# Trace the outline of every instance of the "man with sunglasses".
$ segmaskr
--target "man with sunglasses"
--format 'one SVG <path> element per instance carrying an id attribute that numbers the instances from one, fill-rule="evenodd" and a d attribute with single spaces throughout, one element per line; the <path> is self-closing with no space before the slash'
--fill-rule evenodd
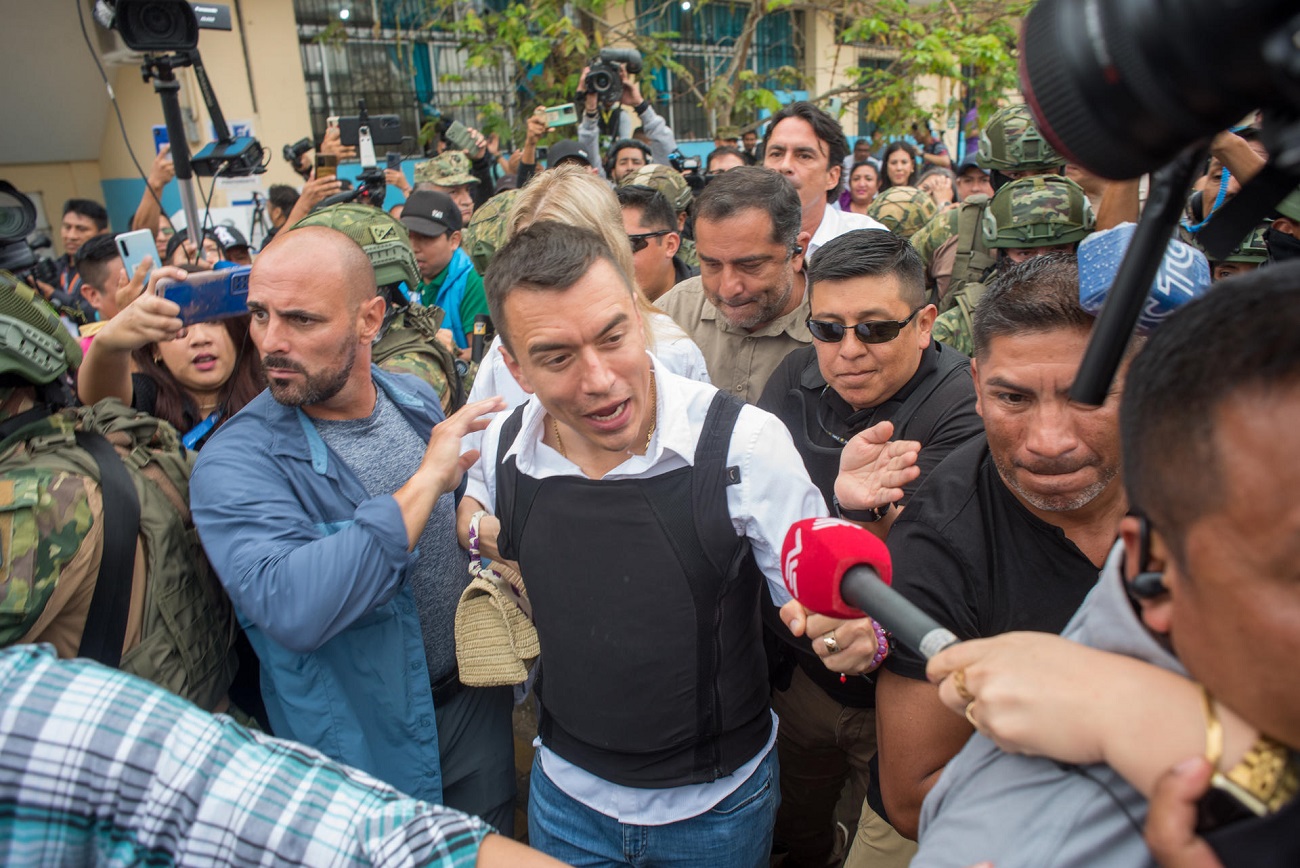
<path id="1" fill-rule="evenodd" d="M 621 207 L 624 227 L 632 247 L 636 282 L 649 301 L 653 302 L 678 283 L 698 274 L 698 270 L 687 265 L 678 255 L 682 240 L 677 227 L 678 222 L 673 207 L 662 193 L 652 188 L 639 185 L 627 185 L 616 188 L 616 194 Z"/>
<path id="2" fill-rule="evenodd" d="M 889 543 L 894 560 L 893 587 L 962 639 L 984 637 L 1014 630 L 1061 631 L 1095 583 L 1128 506 L 1120 480 L 1118 408 L 1126 364 L 1104 404 L 1096 408 L 1072 401 L 1068 396 L 1091 332 L 1093 318 L 1078 305 L 1078 267 L 1072 255 L 1039 256 L 1011 268 L 995 281 L 975 313 L 973 373 L 977 403 L 986 433 L 957 448 L 928 476 L 891 528 Z M 968 721 L 949 712 L 925 677 L 925 660 L 912 650 L 896 644 L 877 683 L 877 728 L 882 796 L 889 820 L 901 834 L 915 839 L 922 800 L 973 731 Z M 868 864 L 869 855 L 855 846 L 847 865 Z"/>
<path id="3" fill-rule="evenodd" d="M 855 435 L 870 428 L 874 438 L 919 441 L 918 475 L 903 485 L 903 499 L 861 513 L 839 509 L 840 515 L 865 523 L 882 537 L 923 478 L 957 447 L 982 431 L 966 357 L 930 339 L 936 309 L 926 301 L 923 261 L 907 241 L 892 233 L 859 229 L 829 241 L 819 252 L 806 271 L 811 314 L 807 324 L 814 342 L 787 355 L 768 382 L 758 405 L 784 421 L 811 477 L 831 510 L 837 510 L 834 486 L 844 445 Z M 844 679 L 827 668 L 804 640 L 771 645 L 784 652 L 772 704 L 782 722 L 778 732 L 782 789 L 775 836 L 787 849 L 786 866 L 823 866 L 835 855 L 835 808 L 847 780 L 851 779 L 854 809 L 863 801 L 871 775 L 868 765 L 875 753 L 875 683 L 863 678 Z M 900 864 L 912 850 L 872 812 L 863 816 L 874 837 L 894 837 L 902 860 L 879 859 L 881 865 Z M 768 621 L 770 638 L 789 637 L 782 625 Z"/>

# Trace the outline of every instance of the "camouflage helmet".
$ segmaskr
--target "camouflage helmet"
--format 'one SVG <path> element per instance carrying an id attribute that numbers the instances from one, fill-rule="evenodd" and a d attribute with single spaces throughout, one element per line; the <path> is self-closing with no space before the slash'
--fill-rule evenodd
<path id="1" fill-rule="evenodd" d="M 503 247 L 508 239 L 508 227 L 510 211 L 520 191 L 516 189 L 498 193 L 474 211 L 473 216 L 462 233 L 462 248 L 470 257 L 477 272 L 481 274 L 485 273 L 496 251 Z"/>
<path id="2" fill-rule="evenodd" d="M 1271 222 L 1264 222 L 1257 226 L 1226 256 L 1220 261 L 1225 262 L 1262 264 L 1268 260 L 1268 253 L 1263 234 L 1271 227 Z"/>
<path id="3" fill-rule="evenodd" d="M 693 199 L 689 185 L 681 173 L 669 166 L 652 163 L 640 167 L 622 178 L 618 183 L 619 187 L 634 185 L 648 187 L 662 193 L 679 215 L 689 207 Z"/>
<path id="4" fill-rule="evenodd" d="M 83 359 L 79 343 L 64 326 L 55 312 L 35 291 L 7 271 L 0 271 L 0 374 L 13 373 L 33 384 L 49 384 L 68 370 L 77 368 Z"/>
<path id="5" fill-rule="evenodd" d="M 416 164 L 413 171 L 415 184 L 430 183 L 440 187 L 451 187 L 478 183 L 479 179 L 472 174 L 472 163 L 469 157 L 464 151 L 448 150 L 428 160 Z"/>
<path id="6" fill-rule="evenodd" d="M 1067 162 L 1040 133 L 1027 106 L 1017 105 L 1001 109 L 988 121 L 980 135 L 976 164 L 981 168 L 1005 171 L 1039 171 L 1056 169 Z"/>
<path id="7" fill-rule="evenodd" d="M 1093 210 L 1084 190 L 1073 181 L 1057 175 L 1042 175 L 1017 180 L 1004 185 L 995 195 L 985 209 L 983 220 L 984 244 L 990 248 L 1030 248 L 1052 246 L 1079 242 L 1092 232 L 1095 222 Z"/>
<path id="8" fill-rule="evenodd" d="M 868 207 L 867 215 L 883 223 L 892 232 L 908 239 L 927 224 L 936 213 L 938 209 L 931 196 L 915 187 L 907 186 L 893 186 L 878 194 Z"/>
<path id="9" fill-rule="evenodd" d="M 418 266 L 410 242 L 408 230 L 398 220 L 379 208 L 355 203 L 341 203 L 316 210 L 295 224 L 293 229 L 311 226 L 323 226 L 337 230 L 358 243 L 369 258 L 374 269 L 377 286 L 384 286 L 405 282 L 409 291 L 414 292 L 420 281 Z"/>

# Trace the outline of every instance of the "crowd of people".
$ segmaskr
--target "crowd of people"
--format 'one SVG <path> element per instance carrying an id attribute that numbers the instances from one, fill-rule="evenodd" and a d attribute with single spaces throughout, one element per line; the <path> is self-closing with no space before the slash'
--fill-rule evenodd
<path id="1" fill-rule="evenodd" d="M 1081 301 L 1081 246 L 1140 218 L 1140 183 L 1102 181 L 1052 150 L 1024 106 L 1003 108 L 986 124 L 978 151 L 955 163 L 926 122 L 905 141 L 848 140 L 836 118 L 807 101 L 789 104 L 754 128 L 719 137 L 698 178 L 673 166 L 674 133 L 626 76 L 619 107 L 580 92 L 577 137 L 552 143 L 540 109 L 514 155 L 482 135 L 385 178 L 405 199 L 398 207 L 326 202 L 342 185 L 305 169 L 304 187 L 269 190 L 273 236 L 257 251 L 232 227 L 173 233 L 159 199 L 174 170 L 161 152 L 131 227 L 154 232 L 158 253 L 127 274 L 100 204 L 73 199 L 64 208 L 57 284 L 0 280 L 0 325 L 16 336 L 0 347 L 0 504 L 7 515 L 0 615 L 0 859 L 17 864 L 131 861 L 294 864 L 845 866 L 1293 865 L 1299 863 L 1300 707 L 1288 688 L 1300 642 L 1295 546 L 1300 538 L 1300 262 L 1300 190 L 1207 272 L 1222 281 L 1131 342 L 1102 405 L 1070 397 L 1095 321 Z M 888 545 L 894 590 L 964 641 L 928 658 L 869 616 L 839 620 L 805 608 L 783 581 L 783 540 L 805 517 L 848 523 Z M 1254 129 L 1217 135 L 1179 235 L 1186 244 L 1268 159 Z M 248 264 L 247 314 L 188 323 L 159 282 Z M 519 663 L 519 630 L 534 632 L 541 656 L 527 678 L 481 678 L 486 626 L 465 614 L 469 586 L 486 578 L 510 631 L 489 650 Z M 525 828 L 517 828 L 515 706 L 535 706 Z M 351 159 L 332 131 L 319 147 Z"/>

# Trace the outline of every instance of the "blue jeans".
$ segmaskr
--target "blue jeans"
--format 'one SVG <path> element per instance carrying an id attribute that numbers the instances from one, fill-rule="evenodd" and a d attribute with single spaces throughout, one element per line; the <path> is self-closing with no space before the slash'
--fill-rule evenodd
<path id="1" fill-rule="evenodd" d="M 599 866 L 635 866 L 641 868 L 664 866 L 707 866 L 711 868 L 758 868 L 769 863 L 773 827 L 779 800 L 777 752 L 774 748 L 743 785 L 704 814 L 668 825 L 648 826 L 625 824 L 592 809 L 564 793 L 545 774 L 536 759 L 532 769 L 528 814 L 529 845 L 570 865 L 588 868 Z"/>

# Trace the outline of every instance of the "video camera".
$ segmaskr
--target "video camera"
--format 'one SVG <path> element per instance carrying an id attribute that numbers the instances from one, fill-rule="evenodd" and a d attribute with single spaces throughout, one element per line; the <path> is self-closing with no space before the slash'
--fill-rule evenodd
<path id="1" fill-rule="evenodd" d="M 36 210 L 33 202 L 6 181 L 0 181 L 0 270 L 9 271 L 27 283 L 29 277 L 51 286 L 58 286 L 58 271 L 52 257 L 38 255 L 37 250 L 51 247 L 50 238 L 42 234 L 28 241 L 36 226 Z"/>
<path id="2" fill-rule="evenodd" d="M 642 70 L 643 60 L 641 53 L 637 49 L 627 48 L 623 49 L 607 48 L 600 51 L 597 58 L 591 62 L 586 80 L 586 86 L 590 92 L 595 92 L 604 104 L 617 104 L 621 100 L 623 89 L 621 67 L 631 74 L 637 74 Z"/>
<path id="3" fill-rule="evenodd" d="M 668 155 L 668 159 L 672 167 L 681 174 L 694 194 L 698 194 L 705 187 L 707 180 L 701 170 L 701 160 L 697 157 L 686 157 L 679 150 L 675 150 Z"/>
<path id="4" fill-rule="evenodd" d="M 1223 257 L 1300 182 L 1300 15 L 1293 0 L 1260 0 L 1244 5 L 1211 0 L 1183 0 L 1174 16 L 1163 0 L 1041 0 L 1024 19 L 1019 52 L 1022 90 L 1045 138 L 1071 161 L 1109 179 L 1127 179 L 1155 169 L 1146 206 L 1094 332 L 1070 396 L 1087 404 L 1102 404 L 1142 309 L 1166 243 L 1175 229 L 1192 180 L 1203 168 L 1210 138 L 1256 108 L 1262 110 L 1261 140 L 1271 157 L 1262 170 L 1243 185 L 1236 197 L 1213 215 L 1198 239 L 1212 259 Z"/>

